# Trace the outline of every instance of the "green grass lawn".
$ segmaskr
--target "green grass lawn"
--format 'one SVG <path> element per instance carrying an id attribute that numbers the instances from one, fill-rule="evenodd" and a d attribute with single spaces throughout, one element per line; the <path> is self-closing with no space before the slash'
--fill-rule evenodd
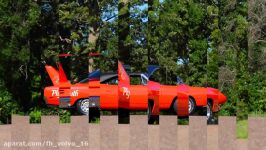
<path id="1" fill-rule="evenodd" d="M 250 117 L 266 117 L 266 113 L 254 112 L 248 115 Z"/>
<path id="2" fill-rule="evenodd" d="M 248 136 L 248 120 L 239 120 L 241 121 L 237 121 L 237 129 L 236 130 L 237 134 L 237 138 L 240 139 L 246 139 Z"/>
<path id="3" fill-rule="evenodd" d="M 237 138 L 240 139 L 247 139 L 248 137 L 248 120 L 241 120 L 237 121 L 237 130 L 236 128 L 237 132 L 236 130 L 237 134 Z M 248 113 L 248 117 L 266 117 L 266 113 L 264 112 L 253 112 L 249 114 Z"/>

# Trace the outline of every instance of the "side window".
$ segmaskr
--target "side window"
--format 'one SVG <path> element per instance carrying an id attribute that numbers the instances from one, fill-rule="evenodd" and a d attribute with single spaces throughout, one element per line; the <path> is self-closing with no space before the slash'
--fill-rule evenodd
<path id="1" fill-rule="evenodd" d="M 147 85 L 148 81 L 148 79 L 145 75 L 141 74 L 139 75 L 135 75 L 130 77 L 130 84 L 133 85 Z"/>
<path id="2" fill-rule="evenodd" d="M 103 83 L 113 85 L 118 85 L 118 79 L 117 78 L 113 78 L 109 80 Z"/>
<path id="3" fill-rule="evenodd" d="M 147 85 L 148 81 L 148 79 L 145 75 L 141 74 L 142 75 L 136 75 L 130 76 L 130 85 Z M 114 78 L 112 78 L 103 82 L 105 84 L 114 85 L 118 85 L 118 78 L 116 77 Z"/>
<path id="4" fill-rule="evenodd" d="M 131 76 L 130 79 L 130 84 L 133 85 L 141 85 L 142 84 L 140 76 Z"/>

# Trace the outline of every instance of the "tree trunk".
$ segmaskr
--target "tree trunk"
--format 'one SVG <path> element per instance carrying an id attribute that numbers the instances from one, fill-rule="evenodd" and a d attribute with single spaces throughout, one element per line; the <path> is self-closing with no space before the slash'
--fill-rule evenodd
<path id="1" fill-rule="evenodd" d="M 88 41 L 92 46 L 90 48 L 89 53 L 97 52 L 97 48 L 96 50 L 97 45 L 97 41 L 99 34 L 99 29 L 100 25 L 99 21 L 95 21 L 90 23 Z M 97 0 L 90 0 L 89 3 L 89 12 L 90 16 L 94 18 L 93 20 L 100 20 L 100 8 L 99 4 Z M 93 58 L 89 56 L 88 61 L 88 71 L 91 72 L 94 70 L 94 62 Z"/>
<path id="2" fill-rule="evenodd" d="M 250 24 L 248 34 L 248 63 L 249 71 L 252 73 L 257 71 L 261 69 L 265 69 L 266 59 L 266 55 L 265 51 L 264 46 L 266 42 L 265 37 L 266 39 L 266 29 L 265 25 L 266 19 L 266 4 L 265 0 L 259 0 L 253 1 L 255 0 L 249 0 L 248 3 L 248 17 L 250 21 L 249 22 Z"/>
<path id="3" fill-rule="evenodd" d="M 149 19 L 148 24 L 148 34 L 150 34 L 148 37 L 147 42 L 148 40 L 148 50 L 147 48 L 148 54 L 147 52 L 148 60 L 148 64 L 152 63 L 151 62 L 151 53 L 152 49 L 151 44 L 152 44 L 150 40 L 149 39 L 151 36 L 153 32 L 153 30 L 152 25 L 153 27 L 152 19 L 150 19 L 150 16 L 149 16 L 152 11 L 154 11 L 154 6 L 153 8 L 154 2 L 153 0 L 148 0 L 148 19 L 149 17 L 148 21 Z"/>
<path id="4" fill-rule="evenodd" d="M 126 43 L 126 40 L 130 34 L 129 21 L 130 17 L 129 8 L 129 1 L 127 0 L 119 0 L 118 13 L 118 48 L 119 60 L 123 61 L 126 64 L 130 64 L 130 54 L 131 48 L 130 44 Z"/>

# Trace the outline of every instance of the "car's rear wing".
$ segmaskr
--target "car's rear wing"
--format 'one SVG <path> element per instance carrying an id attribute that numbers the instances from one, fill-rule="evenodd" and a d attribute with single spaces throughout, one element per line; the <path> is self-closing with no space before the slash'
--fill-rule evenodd
<path id="1" fill-rule="evenodd" d="M 129 108 L 130 96 L 131 96 L 130 87 L 130 79 L 128 75 L 121 62 L 119 60 L 118 63 L 118 91 L 119 101 L 118 99 L 119 103 L 119 107 L 124 108 Z"/>
<path id="2" fill-rule="evenodd" d="M 153 73 L 159 69 L 160 67 L 157 65 L 149 65 L 147 71 L 147 73 L 146 74 L 149 79 L 153 74 Z"/>
<path id="3" fill-rule="evenodd" d="M 49 65 L 45 65 L 45 68 L 53 84 L 54 85 L 58 85 L 59 83 L 59 74 L 58 70 L 57 70 L 53 67 Z"/>
<path id="4" fill-rule="evenodd" d="M 58 86 L 60 83 L 69 84 L 70 84 L 70 83 L 67 78 L 65 73 L 61 64 L 59 62 L 58 66 L 59 70 L 56 69 L 52 66 L 46 64 L 45 67 L 46 70 L 54 86 Z"/>

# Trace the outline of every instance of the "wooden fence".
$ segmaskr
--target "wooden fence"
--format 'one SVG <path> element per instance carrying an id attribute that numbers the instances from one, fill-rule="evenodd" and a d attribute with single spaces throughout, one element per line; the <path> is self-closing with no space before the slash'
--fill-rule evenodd
<path id="1" fill-rule="evenodd" d="M 248 139 L 243 140 L 239 139 L 236 139 L 236 117 L 219 117 L 219 125 L 206 125 L 206 117 L 202 116 L 190 116 L 189 121 L 189 125 L 177 125 L 177 116 L 160 116 L 160 121 L 159 125 L 147 125 L 147 116 L 141 115 L 130 115 L 130 124 L 117 124 L 118 120 L 117 116 L 101 116 L 100 124 L 94 124 L 88 123 L 87 117 L 83 116 L 72 116 L 71 123 L 65 124 L 59 124 L 59 116 L 42 116 L 40 124 L 29 124 L 29 116 L 16 116 L 16 115 L 12 117 L 12 124 L 6 125 L 0 125 L 0 149 L 3 150 L 15 149 L 24 150 L 42 150 L 58 149 L 67 150 L 80 150 L 84 149 L 95 150 L 153 150 L 214 150 L 218 149 L 223 150 L 266 150 L 266 118 L 249 118 L 248 123 Z"/>

